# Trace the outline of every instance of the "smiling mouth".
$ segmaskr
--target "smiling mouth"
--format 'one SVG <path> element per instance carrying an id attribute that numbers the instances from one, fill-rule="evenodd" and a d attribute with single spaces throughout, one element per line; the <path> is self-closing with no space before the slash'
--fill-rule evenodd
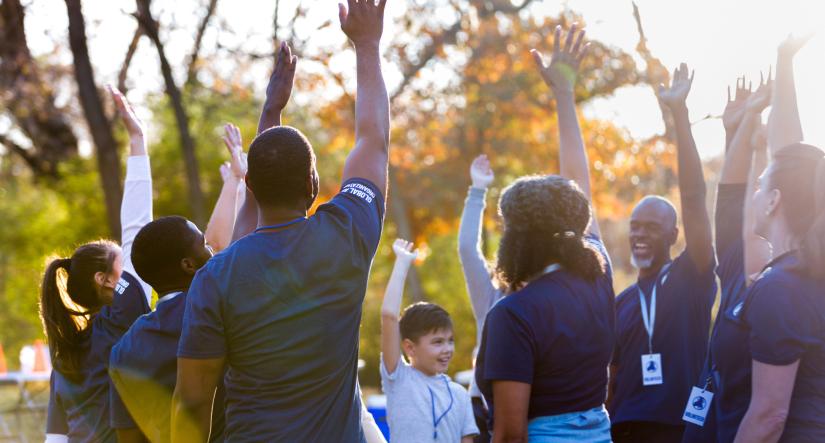
<path id="1" fill-rule="evenodd" d="M 652 253 L 652 249 L 650 244 L 642 242 L 634 242 L 631 249 L 634 255 L 648 255 Z"/>
<path id="2" fill-rule="evenodd" d="M 438 363 L 442 364 L 443 365 L 448 365 L 451 359 L 451 356 L 447 357 L 445 357 L 437 359 Z"/>

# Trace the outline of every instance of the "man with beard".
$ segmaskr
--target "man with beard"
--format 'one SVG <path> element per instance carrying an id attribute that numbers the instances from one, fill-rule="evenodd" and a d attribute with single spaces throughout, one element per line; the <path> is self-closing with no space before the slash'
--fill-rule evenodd
<path id="1" fill-rule="evenodd" d="M 638 270 L 638 281 L 617 296 L 616 311 L 617 342 L 611 366 L 611 391 L 610 412 L 614 442 L 681 442 L 684 425 L 682 415 L 691 387 L 698 379 L 706 353 L 711 312 L 716 290 L 711 229 L 706 203 L 706 191 L 701 162 L 692 136 L 686 101 L 692 82 L 685 64 L 675 71 L 671 88 L 660 88 L 659 98 L 673 114 L 677 135 L 679 182 L 686 249 L 673 260 L 669 251 L 678 238 L 677 214 L 674 206 L 665 198 L 654 196 L 644 197 L 633 210 L 630 223 L 630 242 L 633 264 Z"/>

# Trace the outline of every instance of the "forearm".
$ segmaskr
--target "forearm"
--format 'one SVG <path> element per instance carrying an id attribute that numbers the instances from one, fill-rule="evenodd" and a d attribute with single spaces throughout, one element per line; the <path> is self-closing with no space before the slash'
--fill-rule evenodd
<path id="1" fill-rule="evenodd" d="M 560 93 L 554 91 L 556 96 L 559 136 L 559 153 L 560 175 L 568 179 L 575 181 L 590 200 L 590 193 L 589 166 L 579 124 L 573 94 L 569 92 Z"/>
<path id="2" fill-rule="evenodd" d="M 272 127 L 281 126 L 282 120 L 281 114 L 284 108 L 280 105 L 271 103 L 269 98 L 267 98 L 262 110 L 259 120 L 257 134 L 261 133 Z"/>
<path id="3" fill-rule="evenodd" d="M 238 209 L 238 200 L 240 192 L 241 181 L 233 176 L 225 181 L 220 194 L 206 228 L 205 235 L 206 241 L 212 248 L 216 252 L 223 250 L 230 244 L 233 235 L 234 227 Z"/>
<path id="4" fill-rule="evenodd" d="M 405 282 L 411 263 L 402 259 L 396 259 L 390 278 L 388 282 L 384 297 L 382 304 L 382 316 L 399 316 L 402 301 Z"/>
<path id="5" fill-rule="evenodd" d="M 252 232 L 256 229 L 258 222 L 258 209 L 253 194 L 247 192 L 246 188 L 242 185 L 244 188 L 241 192 L 239 197 L 240 203 L 240 207 L 235 222 L 231 241 L 234 242 Z"/>
<path id="6" fill-rule="evenodd" d="M 127 160 L 126 176 L 120 213 L 121 223 L 121 243 L 123 262 L 123 269 L 127 271 L 134 276 L 138 277 L 131 260 L 131 252 L 135 237 L 144 226 L 152 221 L 153 203 L 151 169 L 148 155 L 129 156 Z M 151 287 L 141 281 L 142 285 L 147 298 L 151 297 Z"/>
<path id="7" fill-rule="evenodd" d="M 481 228 L 482 224 L 486 190 L 471 187 L 468 193 L 459 228 L 459 257 L 474 315 L 478 324 L 482 323 L 489 309 L 496 291 L 491 279 L 484 255 L 481 250 Z"/>
<path id="8" fill-rule="evenodd" d="M 389 101 L 386 87 L 381 68 L 381 60 L 378 42 L 367 44 L 356 45 L 357 90 L 356 103 L 356 126 L 355 131 L 356 145 L 360 145 L 363 141 L 368 146 L 381 150 L 386 153 L 389 145 Z"/>
<path id="9" fill-rule="evenodd" d="M 776 415 L 767 413 L 763 413 L 749 409 L 746 413 L 740 425 L 734 441 L 734 443 L 775 443 L 779 441 L 785 426 L 785 417 L 781 415 Z"/>
<path id="10" fill-rule="evenodd" d="M 803 134 L 798 107 L 794 76 L 793 57 L 779 53 L 777 61 L 777 68 L 774 92 L 772 98 L 772 107 L 768 122 L 768 144 L 772 155 L 780 148 L 803 141 Z"/>
<path id="11" fill-rule="evenodd" d="M 751 113 L 747 113 L 742 122 L 738 127 L 728 149 L 725 159 L 720 178 L 720 183 L 725 184 L 736 184 L 747 183 L 751 167 L 752 148 L 751 143 L 751 139 L 757 123 L 759 116 Z"/>
<path id="12" fill-rule="evenodd" d="M 172 407 L 171 432 L 171 443 L 206 442 L 209 436 L 211 425 L 211 421 L 212 401 L 214 397 L 214 391 L 212 396 L 197 394 L 192 396 L 183 394 L 177 388 L 173 396 Z"/>

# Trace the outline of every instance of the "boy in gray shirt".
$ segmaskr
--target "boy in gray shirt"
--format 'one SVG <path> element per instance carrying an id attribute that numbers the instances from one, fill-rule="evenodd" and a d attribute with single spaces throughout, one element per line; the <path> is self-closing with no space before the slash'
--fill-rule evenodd
<path id="1" fill-rule="evenodd" d="M 448 443 L 471 443 L 478 432 L 469 395 L 463 387 L 451 381 L 446 374 L 454 349 L 452 323 L 448 313 L 441 307 L 428 303 L 418 303 L 407 307 L 399 321 L 399 314 L 404 284 L 408 271 L 418 252 L 412 250 L 412 243 L 397 239 L 393 245 L 396 261 L 386 291 L 382 307 L 382 351 L 381 368 L 382 388 L 387 397 L 387 413 L 390 430 L 390 440 L 394 443 L 417 443 L 430 441 Z M 402 348 L 411 362 L 406 362 L 400 352 Z"/>

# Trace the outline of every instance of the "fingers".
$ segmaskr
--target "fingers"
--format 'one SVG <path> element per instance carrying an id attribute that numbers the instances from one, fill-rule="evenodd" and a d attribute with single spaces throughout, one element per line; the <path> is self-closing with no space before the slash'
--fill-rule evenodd
<path id="1" fill-rule="evenodd" d="M 348 11 L 347 7 L 343 4 L 339 2 L 339 19 L 341 27 L 343 28 L 345 24 L 347 19 Z M 351 7 L 352 3 L 352 0 L 347 0 Z"/>
<path id="2" fill-rule="evenodd" d="M 576 56 L 575 60 L 577 65 L 580 64 L 587 53 L 591 45 L 591 42 L 586 42 L 580 51 Z"/>
<path id="3" fill-rule="evenodd" d="M 387 0 L 379 0 L 378 4 L 378 8 L 381 15 L 383 16 Z"/>
<path id="4" fill-rule="evenodd" d="M 565 41 L 564 50 L 565 53 L 570 53 L 572 49 L 573 45 L 573 40 L 578 27 L 578 23 L 574 23 L 571 27 L 568 33 Z"/>
<path id="5" fill-rule="evenodd" d="M 557 25 L 554 32 L 554 55 L 560 52 L 560 47 L 561 35 L 562 29 L 560 25 Z"/>
<path id="6" fill-rule="evenodd" d="M 727 101 L 729 102 L 733 101 L 731 99 L 731 90 L 729 84 L 727 87 Z"/>
<path id="7" fill-rule="evenodd" d="M 691 70 L 691 74 L 688 82 L 689 86 L 692 86 L 692 84 L 694 80 L 695 74 L 695 70 Z"/>
<path id="8" fill-rule="evenodd" d="M 578 35 L 576 42 L 573 47 L 572 52 L 574 55 L 578 57 L 583 48 L 582 46 L 584 41 L 584 38 L 586 34 L 586 30 L 582 30 Z"/>
<path id="9" fill-rule="evenodd" d="M 530 51 L 537 66 L 540 70 L 545 68 L 546 66 L 543 57 L 540 52 L 535 49 L 533 49 Z"/>

